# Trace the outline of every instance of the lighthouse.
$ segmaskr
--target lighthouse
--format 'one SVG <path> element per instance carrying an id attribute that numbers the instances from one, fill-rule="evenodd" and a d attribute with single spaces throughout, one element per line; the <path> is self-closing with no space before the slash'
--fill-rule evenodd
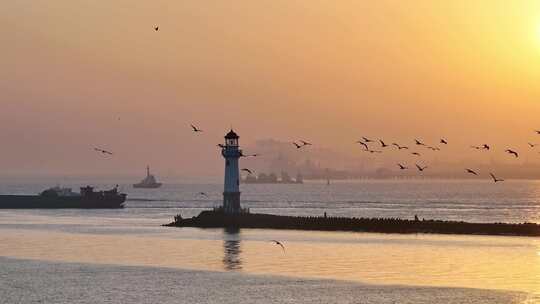
<path id="1" fill-rule="evenodd" d="M 223 204 L 223 211 L 228 214 L 237 214 L 241 212 L 240 201 L 240 193 L 239 188 L 240 180 L 239 163 L 238 161 L 242 154 L 241 150 L 239 148 L 238 142 L 239 136 L 231 129 L 225 136 L 225 144 L 222 148 L 222 155 L 225 159 L 225 174 L 224 181 Z"/>

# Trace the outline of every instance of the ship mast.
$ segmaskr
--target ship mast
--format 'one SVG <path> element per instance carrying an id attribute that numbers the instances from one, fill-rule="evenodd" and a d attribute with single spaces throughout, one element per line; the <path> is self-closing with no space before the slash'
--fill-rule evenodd
<path id="1" fill-rule="evenodd" d="M 147 177 L 151 176 L 150 175 L 149 170 L 149 166 L 148 164 L 146 168 L 147 170 Z"/>

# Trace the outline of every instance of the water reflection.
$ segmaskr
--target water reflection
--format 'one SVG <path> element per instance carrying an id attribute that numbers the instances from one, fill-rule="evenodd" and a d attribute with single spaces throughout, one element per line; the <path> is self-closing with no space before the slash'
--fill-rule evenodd
<path id="1" fill-rule="evenodd" d="M 240 255 L 241 251 L 240 244 L 241 241 L 240 236 L 240 230 L 237 228 L 225 228 L 224 233 L 224 241 L 223 245 L 224 249 L 224 255 L 223 260 L 224 269 L 230 271 L 236 271 L 242 269 L 242 261 Z"/>

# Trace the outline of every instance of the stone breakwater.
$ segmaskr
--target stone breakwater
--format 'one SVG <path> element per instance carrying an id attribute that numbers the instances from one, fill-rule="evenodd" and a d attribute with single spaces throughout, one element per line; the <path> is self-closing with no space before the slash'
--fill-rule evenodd
<path id="1" fill-rule="evenodd" d="M 410 234 L 417 233 L 488 235 L 529 236 L 540 236 L 540 225 L 533 223 L 475 223 L 459 221 L 427 220 L 413 220 L 394 218 L 368 218 L 328 217 L 324 216 L 316 217 L 283 216 L 279 215 L 248 213 L 233 215 L 225 214 L 218 210 L 200 212 L 198 216 L 184 219 L 179 215 L 175 216 L 174 221 L 163 226 L 177 227 L 222 228 L 245 228 L 307 230 L 324 231 L 343 231 Z"/>

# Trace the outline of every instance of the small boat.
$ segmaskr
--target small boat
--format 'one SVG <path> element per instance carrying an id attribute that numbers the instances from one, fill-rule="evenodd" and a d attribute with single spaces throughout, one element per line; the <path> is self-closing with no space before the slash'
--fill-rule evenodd
<path id="1" fill-rule="evenodd" d="M 146 176 L 141 182 L 134 184 L 133 185 L 134 188 L 158 188 L 162 186 L 162 183 L 157 182 L 155 176 L 150 174 L 150 169 L 148 165 L 147 167 L 147 174 Z"/>

